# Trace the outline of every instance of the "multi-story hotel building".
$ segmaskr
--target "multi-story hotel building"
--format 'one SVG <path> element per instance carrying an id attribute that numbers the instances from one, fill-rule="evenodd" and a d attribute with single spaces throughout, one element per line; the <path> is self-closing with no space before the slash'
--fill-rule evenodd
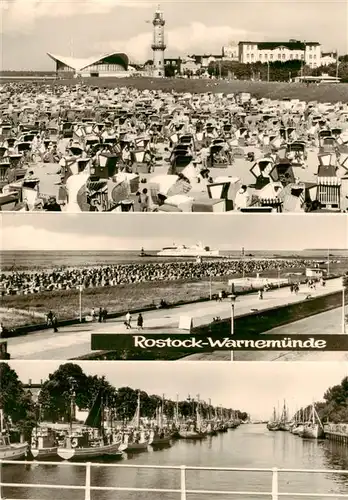
<path id="1" fill-rule="evenodd" d="M 251 63 L 260 62 L 265 63 L 278 61 L 283 62 L 293 60 L 298 60 L 302 61 L 311 68 L 315 68 L 321 66 L 321 44 L 318 42 L 303 42 L 295 40 L 291 40 L 287 42 L 261 42 L 243 41 L 239 42 L 239 62 L 244 63 Z"/>

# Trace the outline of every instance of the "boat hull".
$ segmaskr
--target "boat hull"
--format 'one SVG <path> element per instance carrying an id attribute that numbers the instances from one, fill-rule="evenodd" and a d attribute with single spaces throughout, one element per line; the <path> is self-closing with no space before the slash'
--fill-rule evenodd
<path id="1" fill-rule="evenodd" d="M 19 460 L 25 458 L 26 455 L 28 450 L 28 444 L 26 443 L 22 443 L 20 444 L 12 444 L 8 446 L 0 448 L 0 460 Z"/>
<path id="2" fill-rule="evenodd" d="M 108 455 L 120 455 L 120 443 L 115 443 L 113 444 L 95 447 L 79 448 L 58 448 L 57 453 L 59 457 L 65 460 L 73 460 L 86 459 Z"/>
<path id="3" fill-rule="evenodd" d="M 189 257 L 192 258 L 202 257 L 211 258 L 216 258 L 220 257 L 219 252 L 220 251 L 196 252 L 194 251 L 182 252 L 161 251 L 157 253 L 157 257 L 171 257 L 176 258 L 174 257 L 181 258 Z"/>
<path id="4" fill-rule="evenodd" d="M 292 434 L 297 435 L 302 435 L 304 430 L 304 426 L 302 425 L 300 425 L 296 427 L 291 430 Z"/>
<path id="5" fill-rule="evenodd" d="M 170 435 L 159 438 L 161 437 L 156 437 L 151 440 L 151 438 L 149 442 L 150 445 L 154 445 L 169 444 L 172 438 L 171 435 Z"/>
<path id="6" fill-rule="evenodd" d="M 120 445 L 119 450 L 123 452 L 139 451 L 146 450 L 147 450 L 148 444 L 150 444 L 146 441 L 147 442 L 137 443 L 124 443 Z"/>
<path id="7" fill-rule="evenodd" d="M 324 432 L 322 428 L 318 425 L 314 425 L 316 426 L 304 426 L 304 428 L 301 434 L 300 433 L 301 437 L 308 439 L 320 439 L 324 437 Z"/>
<path id="8" fill-rule="evenodd" d="M 31 452 L 34 458 L 40 460 L 46 459 L 57 458 L 58 456 L 58 447 L 54 446 L 56 447 L 38 448 L 31 448 Z"/>
<path id="9" fill-rule="evenodd" d="M 183 439 L 202 439 L 204 438 L 206 434 L 201 433 L 192 431 L 180 431 L 179 433 L 179 437 Z"/>

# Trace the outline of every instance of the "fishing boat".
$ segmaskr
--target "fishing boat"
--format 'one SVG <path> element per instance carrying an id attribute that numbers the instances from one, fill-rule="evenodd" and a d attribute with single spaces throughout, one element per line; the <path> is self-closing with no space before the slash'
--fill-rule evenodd
<path id="1" fill-rule="evenodd" d="M 196 408 L 196 418 L 188 420 L 184 423 L 180 425 L 179 432 L 179 437 L 183 439 L 203 439 L 207 434 L 207 428 L 204 424 L 200 414 L 199 402 Z"/>
<path id="2" fill-rule="evenodd" d="M 201 244 L 203 243 L 199 243 L 193 246 L 177 245 L 173 244 L 173 246 L 169 247 L 165 247 L 157 253 L 157 256 L 164 257 L 219 257 L 219 250 L 212 250 L 208 247 Z"/>
<path id="3" fill-rule="evenodd" d="M 324 429 L 323 425 L 315 408 L 315 404 L 312 404 L 310 417 L 308 421 L 304 423 L 303 431 L 300 435 L 304 438 L 311 439 L 320 439 L 324 437 Z"/>
<path id="4" fill-rule="evenodd" d="M 103 393 L 102 388 L 98 393 L 90 410 L 84 425 L 82 429 L 73 432 L 71 428 L 67 436 L 64 437 L 63 446 L 59 446 L 57 450 L 58 456 L 65 460 L 82 460 L 105 456 L 111 456 L 116 457 L 121 455 L 119 450 L 121 442 L 121 437 L 114 433 L 107 435 L 104 428 L 104 414 Z"/>
<path id="5" fill-rule="evenodd" d="M 291 427 L 290 431 L 292 434 L 300 436 L 303 432 L 304 430 L 304 426 L 303 422 L 304 418 L 303 417 L 303 412 L 301 407 L 300 411 L 297 411 L 294 417 L 294 421 L 292 426 Z"/>
<path id="6" fill-rule="evenodd" d="M 56 436 L 55 432 L 51 428 L 47 428 L 37 427 L 32 437 L 31 452 L 34 458 L 39 460 L 48 459 L 52 459 L 57 458 L 58 454 L 57 453 L 58 448 Z"/>
<path id="7" fill-rule="evenodd" d="M 24 459 L 28 451 L 28 442 L 18 443 L 11 443 L 10 438 L 9 432 L 5 424 L 5 420 L 3 411 L 4 410 L 0 409 L 0 460 L 17 460 Z"/>
<path id="8" fill-rule="evenodd" d="M 267 429 L 270 431 L 279 431 L 280 429 L 280 422 L 278 418 L 277 419 L 277 415 L 275 407 L 274 407 L 273 411 L 273 415 L 271 419 L 267 424 Z"/>
<path id="9" fill-rule="evenodd" d="M 164 400 L 162 397 L 162 405 L 156 409 L 156 426 L 151 429 L 150 433 L 149 444 L 153 446 L 160 445 L 170 444 L 172 437 L 172 431 L 164 426 L 163 422 L 164 404 Z"/>
<path id="10" fill-rule="evenodd" d="M 230 419 L 227 422 L 227 427 L 230 429 L 234 429 L 240 426 L 240 422 L 241 423 L 236 413 L 236 412 L 233 411 L 231 417 L 230 415 Z"/>
<path id="11" fill-rule="evenodd" d="M 290 429 L 290 424 L 288 420 L 288 412 L 286 404 L 286 403 L 284 400 L 283 408 L 279 423 L 279 430 L 282 431 L 289 431 Z"/>
<path id="12" fill-rule="evenodd" d="M 140 429 L 140 393 L 138 393 L 137 409 L 131 422 L 129 426 L 122 433 L 122 441 L 119 448 L 121 452 L 146 451 L 149 443 L 149 433 L 144 430 Z"/>

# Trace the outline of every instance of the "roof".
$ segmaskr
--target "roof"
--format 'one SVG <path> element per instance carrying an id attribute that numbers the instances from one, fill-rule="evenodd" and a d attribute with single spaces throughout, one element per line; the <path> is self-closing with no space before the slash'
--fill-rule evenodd
<path id="1" fill-rule="evenodd" d="M 56 62 L 60 62 L 68 66 L 76 71 L 79 71 L 84 69 L 91 65 L 96 63 L 106 58 L 114 56 L 119 57 L 122 61 L 125 68 L 127 69 L 129 60 L 127 55 L 123 53 L 112 52 L 97 56 L 93 56 L 88 58 L 78 58 L 62 56 L 55 54 L 47 53 L 48 56 Z"/>
<path id="2" fill-rule="evenodd" d="M 259 50 L 272 50 L 276 48 L 281 46 L 286 47 L 292 50 L 304 50 L 306 46 L 320 46 L 320 42 L 310 42 L 292 41 L 270 42 L 245 41 L 240 41 L 239 45 L 249 44 L 253 45 L 257 45 Z"/>

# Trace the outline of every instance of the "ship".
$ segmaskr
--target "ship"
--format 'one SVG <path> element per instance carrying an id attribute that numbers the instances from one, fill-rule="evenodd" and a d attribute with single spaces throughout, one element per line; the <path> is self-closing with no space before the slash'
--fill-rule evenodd
<path id="1" fill-rule="evenodd" d="M 145 451 L 148 449 L 149 439 L 150 437 L 148 432 L 141 428 L 140 423 L 140 392 L 138 392 L 137 406 L 136 411 L 130 425 L 125 432 L 122 433 L 122 441 L 119 448 L 121 452 L 126 452 Z"/>
<path id="2" fill-rule="evenodd" d="M 308 420 L 304 423 L 303 430 L 299 435 L 304 438 L 311 439 L 319 439 L 324 438 L 325 433 L 324 432 L 324 428 L 320 418 L 316 410 L 314 403 L 313 402 L 311 409 L 311 413 Z"/>
<path id="3" fill-rule="evenodd" d="M 180 245 L 172 244 L 174 245 L 169 247 L 165 247 L 157 253 L 157 256 L 162 257 L 204 257 L 213 258 L 219 257 L 219 250 L 212 250 L 207 246 L 203 246 L 201 242 L 197 244 L 192 246 Z"/>
<path id="4" fill-rule="evenodd" d="M 28 450 L 28 442 L 18 443 L 11 443 L 10 438 L 10 434 L 5 424 L 5 420 L 3 411 L 4 410 L 0 409 L 0 460 L 18 460 L 23 459 L 26 457 Z"/>
<path id="5" fill-rule="evenodd" d="M 106 435 L 104 427 L 104 417 L 103 390 L 100 389 L 89 412 L 83 428 L 75 432 L 70 431 L 68 435 L 64 437 L 63 446 L 59 446 L 57 450 L 59 457 L 65 460 L 85 460 L 98 457 L 111 456 L 115 458 L 122 456 L 120 451 L 121 437 L 117 434 Z"/>
<path id="6" fill-rule="evenodd" d="M 156 408 L 156 426 L 151 429 L 150 433 L 149 444 L 153 446 L 165 445 L 169 445 L 172 438 L 173 433 L 168 427 L 164 425 L 163 419 L 164 415 L 164 398 L 163 396 L 161 406 Z"/>
<path id="7" fill-rule="evenodd" d="M 47 459 L 55 459 L 58 455 L 57 451 L 58 449 L 56 437 L 55 433 L 52 429 L 48 428 L 41 428 L 36 427 L 35 433 L 32 438 L 31 452 L 34 458 L 40 460 Z"/>

